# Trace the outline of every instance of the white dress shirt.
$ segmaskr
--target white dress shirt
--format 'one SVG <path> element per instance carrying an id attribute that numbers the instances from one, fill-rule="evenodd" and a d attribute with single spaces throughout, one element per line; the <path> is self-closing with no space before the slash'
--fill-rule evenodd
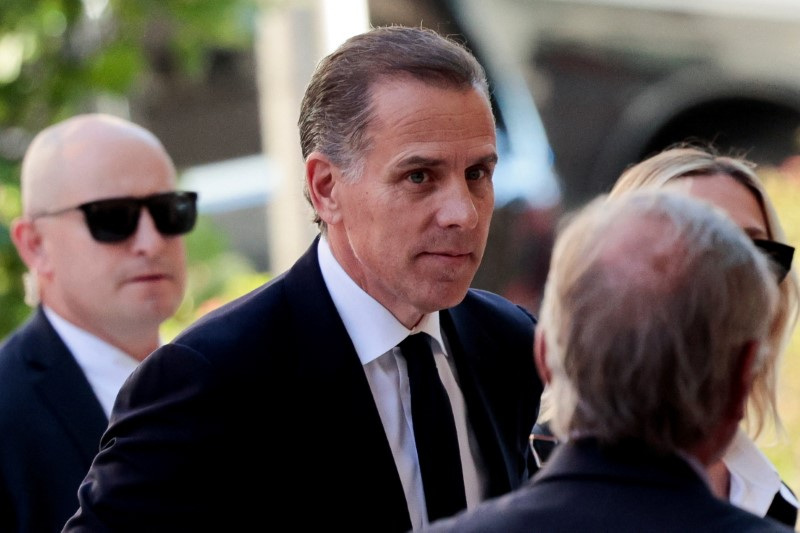
<path id="1" fill-rule="evenodd" d="M 388 439 L 406 497 L 413 529 L 420 529 L 427 521 L 426 505 L 418 459 L 414 439 L 411 415 L 411 401 L 405 361 L 396 346 L 410 334 L 422 331 L 429 334 L 435 341 L 432 345 L 438 371 L 451 401 L 458 436 L 468 509 L 472 508 L 483 499 L 486 479 L 482 474 L 477 442 L 467 419 L 463 396 L 459 387 L 454 363 L 448 355 L 448 347 L 440 328 L 438 312 L 424 316 L 414 330 L 408 330 L 385 308 L 356 284 L 347 274 L 334 257 L 324 237 L 319 240 L 318 253 L 322 276 L 335 305 L 361 361 Z"/>
<path id="2" fill-rule="evenodd" d="M 51 324 L 68 348 L 82 370 L 108 418 L 110 414 L 117 395 L 124 382 L 136 367 L 138 363 L 136 359 L 92 334 L 87 332 L 64 319 L 51 309 L 44 305 L 43 310 Z"/>
<path id="3" fill-rule="evenodd" d="M 783 497 L 790 503 L 798 508 L 798 501 L 782 484 L 778 472 L 766 456 L 760 451 L 752 440 L 740 428 L 724 455 L 723 460 L 730 474 L 730 482 L 729 499 L 731 503 L 760 516 L 765 516 L 776 494 L 780 491 Z"/>

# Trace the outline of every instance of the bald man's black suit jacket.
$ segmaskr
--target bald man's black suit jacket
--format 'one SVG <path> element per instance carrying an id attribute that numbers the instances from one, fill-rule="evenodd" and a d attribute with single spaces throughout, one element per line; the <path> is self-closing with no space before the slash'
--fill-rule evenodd
<path id="1" fill-rule="evenodd" d="M 89 383 L 73 356 L 39 307 L 28 321 L 6 339 L 0 349 L 0 533 L 19 532 L 46 533 L 59 531 L 78 505 L 77 490 L 99 448 L 100 437 L 107 426 L 107 418 Z"/>
<path id="2" fill-rule="evenodd" d="M 120 393 L 102 447 L 79 493 L 81 508 L 65 530 L 69 531 L 232 531 L 269 529 L 270 525 L 287 524 L 290 530 L 407 531 L 411 526 L 402 485 L 362 366 L 321 276 L 315 244 L 286 274 L 202 319 L 173 342 L 156 351 L 138 367 Z M 468 412 L 488 474 L 490 495 L 499 495 L 517 487 L 526 479 L 527 440 L 537 415 L 542 388 L 533 363 L 532 352 L 534 320 L 527 312 L 496 295 L 472 289 L 462 303 L 441 313 L 441 324 L 451 347 Z"/>

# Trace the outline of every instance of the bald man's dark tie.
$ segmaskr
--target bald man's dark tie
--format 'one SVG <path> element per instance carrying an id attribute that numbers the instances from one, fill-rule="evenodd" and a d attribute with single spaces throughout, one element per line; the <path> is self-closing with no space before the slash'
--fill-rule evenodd
<path id="1" fill-rule="evenodd" d="M 400 349 L 407 363 L 409 381 L 410 385 L 413 427 L 425 494 L 429 521 L 452 515 L 466 507 L 464 483 L 455 423 L 449 398 L 438 374 L 430 344 L 430 336 L 424 333 L 409 336 L 400 343 Z"/>

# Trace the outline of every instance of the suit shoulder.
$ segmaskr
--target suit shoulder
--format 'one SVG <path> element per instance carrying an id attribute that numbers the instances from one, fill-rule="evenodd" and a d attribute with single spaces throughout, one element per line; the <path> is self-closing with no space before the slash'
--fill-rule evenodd
<path id="1" fill-rule="evenodd" d="M 479 289 L 470 289 L 462 303 L 457 306 L 477 315 L 483 320 L 488 320 L 492 323 L 503 323 L 512 322 L 523 328 L 528 329 L 536 324 L 536 319 L 530 311 L 498 294 Z"/>
<path id="2" fill-rule="evenodd" d="M 10 333 L 0 344 L 0 380 L 4 385 L 0 390 L 7 389 L 10 384 L 20 381 L 21 375 L 26 367 L 24 354 L 33 350 L 42 349 L 42 343 L 36 338 L 37 334 L 33 331 L 33 327 L 30 320 Z"/>
<path id="3" fill-rule="evenodd" d="M 30 387 L 29 382 L 25 375 L 25 367 L 21 355 L 21 330 L 16 330 L 6 338 L 0 346 L 0 381 L 3 385 L 0 389 L 0 420 L 4 421 L 8 418 L 18 418 L 15 413 L 19 410 L 20 393 L 26 391 L 23 397 L 27 398 Z"/>
<path id="4" fill-rule="evenodd" d="M 288 306 L 284 289 L 283 277 L 279 276 L 263 285 L 227 303 L 203 316 L 180 333 L 171 343 L 176 344 L 184 344 L 195 347 L 202 346 L 207 348 L 213 345 L 229 346 L 252 342 L 266 334 L 285 331 L 283 325 L 285 313 L 280 312 Z"/>
<path id="5" fill-rule="evenodd" d="M 528 311 L 503 297 L 490 292 L 471 289 L 460 304 L 447 311 L 462 343 L 466 346 L 481 346 L 493 353 L 519 353 L 533 367 L 533 359 L 532 355 L 534 331 L 536 320 Z M 490 359 L 499 360 L 498 356 Z"/>

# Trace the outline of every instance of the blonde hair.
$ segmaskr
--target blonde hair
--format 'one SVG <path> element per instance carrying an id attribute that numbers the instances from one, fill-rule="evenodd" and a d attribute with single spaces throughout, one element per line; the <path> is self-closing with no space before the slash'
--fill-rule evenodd
<path id="1" fill-rule="evenodd" d="M 627 169 L 620 177 L 609 193 L 611 199 L 635 190 L 646 188 L 659 188 L 673 180 L 685 177 L 701 177 L 721 174 L 729 176 L 747 187 L 757 199 L 762 209 L 770 239 L 786 243 L 786 235 L 780 223 L 776 210 L 755 170 L 755 164 L 743 158 L 716 154 L 711 150 L 694 146 L 680 145 L 665 150 Z M 769 337 L 770 351 L 768 360 L 755 377 L 745 422 L 747 428 L 755 437 L 761 432 L 767 420 L 771 420 L 779 432 L 783 429 L 777 407 L 777 375 L 781 356 L 785 349 L 798 318 L 798 303 L 800 299 L 800 287 L 795 269 L 793 268 L 779 286 L 778 312 Z"/>

